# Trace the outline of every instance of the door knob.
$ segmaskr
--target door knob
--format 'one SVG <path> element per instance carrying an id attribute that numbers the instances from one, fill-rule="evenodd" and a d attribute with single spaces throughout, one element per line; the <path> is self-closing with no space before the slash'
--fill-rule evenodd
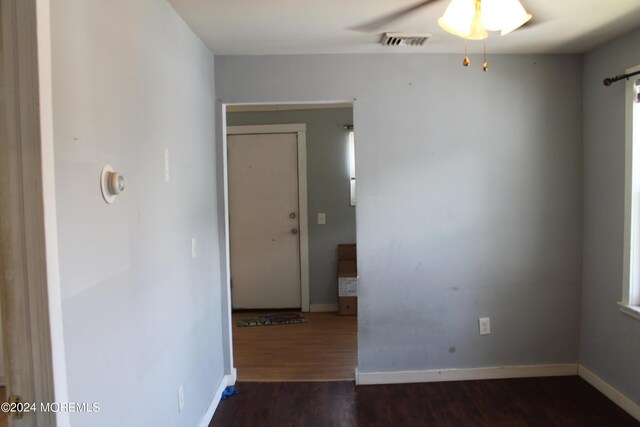
<path id="1" fill-rule="evenodd" d="M 289 215 L 289 216 L 291 219 L 295 219 L 296 217 L 296 216 L 295 212 L 291 212 Z"/>
<path id="2" fill-rule="evenodd" d="M 293 235 L 294 233 L 294 235 L 298 234 L 298 230 L 297 228 L 293 228 L 291 231 Z"/>

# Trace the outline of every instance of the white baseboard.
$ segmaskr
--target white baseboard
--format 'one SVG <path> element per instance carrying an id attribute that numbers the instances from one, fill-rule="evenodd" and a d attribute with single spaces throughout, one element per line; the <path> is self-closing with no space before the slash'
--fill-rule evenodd
<path id="1" fill-rule="evenodd" d="M 517 378 L 553 376 L 569 376 L 578 374 L 578 366 L 575 362 L 566 364 L 542 365 L 529 365 L 494 367 L 451 369 L 412 371 L 380 372 L 356 372 L 356 385 L 391 384 L 429 382 L 456 381 L 492 379 Z"/>
<path id="2" fill-rule="evenodd" d="M 582 365 L 579 364 L 578 375 L 602 393 L 636 419 L 640 421 L 640 406 L 618 390 L 594 373 Z"/>
<path id="3" fill-rule="evenodd" d="M 221 381 L 218 388 L 211 401 L 199 424 L 199 427 L 208 427 L 220 401 L 223 392 L 227 386 L 231 386 L 235 384 L 237 377 L 237 372 L 235 368 L 233 368 L 230 374 L 224 376 Z"/>
<path id="4" fill-rule="evenodd" d="M 310 312 L 338 312 L 339 308 L 338 304 L 314 304 L 310 305 Z"/>

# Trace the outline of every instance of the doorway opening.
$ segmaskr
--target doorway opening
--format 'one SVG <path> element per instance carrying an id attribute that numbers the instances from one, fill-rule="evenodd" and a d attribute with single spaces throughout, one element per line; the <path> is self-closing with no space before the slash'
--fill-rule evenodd
<path id="1" fill-rule="evenodd" d="M 357 356 L 357 294 L 355 188 L 355 136 L 353 124 L 353 104 L 349 102 L 326 104 L 286 104 L 224 105 L 223 149 L 226 200 L 230 303 L 232 311 L 230 331 L 233 349 L 233 359 L 239 381 L 285 381 L 354 380 Z M 353 258 L 348 273 L 338 256 L 345 244 L 352 248 Z"/>

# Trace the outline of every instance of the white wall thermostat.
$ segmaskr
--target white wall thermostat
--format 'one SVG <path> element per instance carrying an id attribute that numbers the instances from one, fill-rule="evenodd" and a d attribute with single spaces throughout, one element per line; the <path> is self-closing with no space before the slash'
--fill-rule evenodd
<path id="1" fill-rule="evenodd" d="M 115 197 L 121 193 L 125 189 L 124 177 L 113 169 L 110 165 L 105 165 L 102 170 L 101 175 L 101 190 L 104 200 L 108 203 L 113 203 Z"/>

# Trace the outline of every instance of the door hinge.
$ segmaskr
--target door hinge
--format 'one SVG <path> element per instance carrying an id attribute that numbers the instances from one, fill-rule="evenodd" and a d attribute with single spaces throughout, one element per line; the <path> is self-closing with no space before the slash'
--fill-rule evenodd
<path id="1" fill-rule="evenodd" d="M 10 416 L 16 419 L 21 419 L 23 416 L 23 411 L 17 409 L 19 408 L 21 409 L 23 405 L 22 404 L 23 402 L 21 396 L 15 395 L 10 395 L 8 399 L 9 406 L 9 412 Z"/>

